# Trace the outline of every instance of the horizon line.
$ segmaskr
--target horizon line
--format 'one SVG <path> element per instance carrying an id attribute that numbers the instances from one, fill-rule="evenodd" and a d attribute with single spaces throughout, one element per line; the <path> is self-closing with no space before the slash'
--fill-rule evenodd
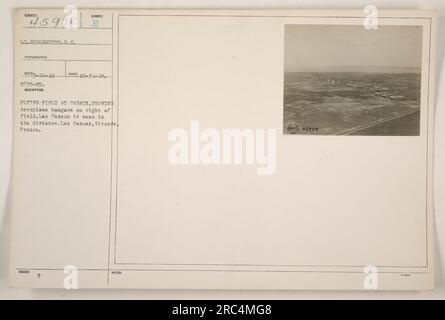
<path id="1" fill-rule="evenodd" d="M 319 66 L 315 67 L 313 66 L 307 67 L 301 66 L 303 67 L 286 68 L 285 66 L 284 71 L 287 72 L 381 72 L 383 71 L 389 73 L 421 73 L 421 67 L 401 67 L 379 66 L 358 66 L 338 65 L 336 66 Z"/>

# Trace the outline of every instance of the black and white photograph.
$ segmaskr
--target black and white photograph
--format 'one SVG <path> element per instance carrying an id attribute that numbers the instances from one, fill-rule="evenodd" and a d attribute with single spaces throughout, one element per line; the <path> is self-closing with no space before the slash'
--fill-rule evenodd
<path id="1" fill-rule="evenodd" d="M 420 107 L 422 44 L 422 26 L 380 26 L 376 29 L 367 29 L 362 25 L 285 25 L 284 66 L 283 134 L 314 135 L 354 135 L 377 136 L 418 136 L 420 131 Z"/>
<path id="2" fill-rule="evenodd" d="M 361 2 L 357 0 L 245 2 L 203 1 L 189 5 L 173 0 L 165 4 L 151 0 L 123 1 L 120 7 L 104 0 L 62 2 L 58 0 L 1 0 L 0 4 L 3 63 L 0 93 L 0 300 L 154 300 L 144 312 L 159 319 L 283 318 L 300 311 L 294 301 L 334 300 L 445 299 L 445 195 L 445 0 L 404 0 Z"/>

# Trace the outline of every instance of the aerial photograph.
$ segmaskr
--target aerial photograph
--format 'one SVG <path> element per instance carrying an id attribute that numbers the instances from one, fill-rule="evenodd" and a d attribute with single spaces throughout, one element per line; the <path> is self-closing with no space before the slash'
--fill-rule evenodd
<path id="1" fill-rule="evenodd" d="M 314 135 L 358 135 L 381 136 L 418 136 L 420 131 L 420 106 L 422 46 L 422 28 L 418 26 L 381 26 L 374 30 L 368 30 L 360 25 L 285 25 L 283 124 L 283 134 Z"/>

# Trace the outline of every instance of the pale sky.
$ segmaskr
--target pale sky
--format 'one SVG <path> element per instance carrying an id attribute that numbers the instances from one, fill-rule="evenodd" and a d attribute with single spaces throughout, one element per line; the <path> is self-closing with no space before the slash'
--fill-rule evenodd
<path id="1" fill-rule="evenodd" d="M 376 30 L 367 30 L 363 26 L 327 25 L 285 25 L 285 71 L 378 71 L 390 67 L 387 72 L 397 72 L 406 68 L 416 68 L 420 69 L 422 52 L 422 26 L 381 26 Z"/>

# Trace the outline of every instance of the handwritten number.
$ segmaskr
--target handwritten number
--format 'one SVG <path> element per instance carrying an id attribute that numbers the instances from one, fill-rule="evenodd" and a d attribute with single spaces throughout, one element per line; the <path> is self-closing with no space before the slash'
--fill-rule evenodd
<path id="1" fill-rule="evenodd" d="M 30 25 L 34 27 L 37 25 L 39 18 L 39 17 L 34 18 L 36 19 L 31 19 L 30 21 Z"/>
<path id="2" fill-rule="evenodd" d="M 48 25 L 48 21 L 49 19 L 48 18 L 44 18 L 41 22 L 40 25 L 44 27 Z"/>
<path id="3" fill-rule="evenodd" d="M 54 28 L 57 28 L 59 24 L 60 20 L 60 18 L 56 17 L 57 18 L 53 18 L 52 21 L 52 22 L 54 26 Z"/>

